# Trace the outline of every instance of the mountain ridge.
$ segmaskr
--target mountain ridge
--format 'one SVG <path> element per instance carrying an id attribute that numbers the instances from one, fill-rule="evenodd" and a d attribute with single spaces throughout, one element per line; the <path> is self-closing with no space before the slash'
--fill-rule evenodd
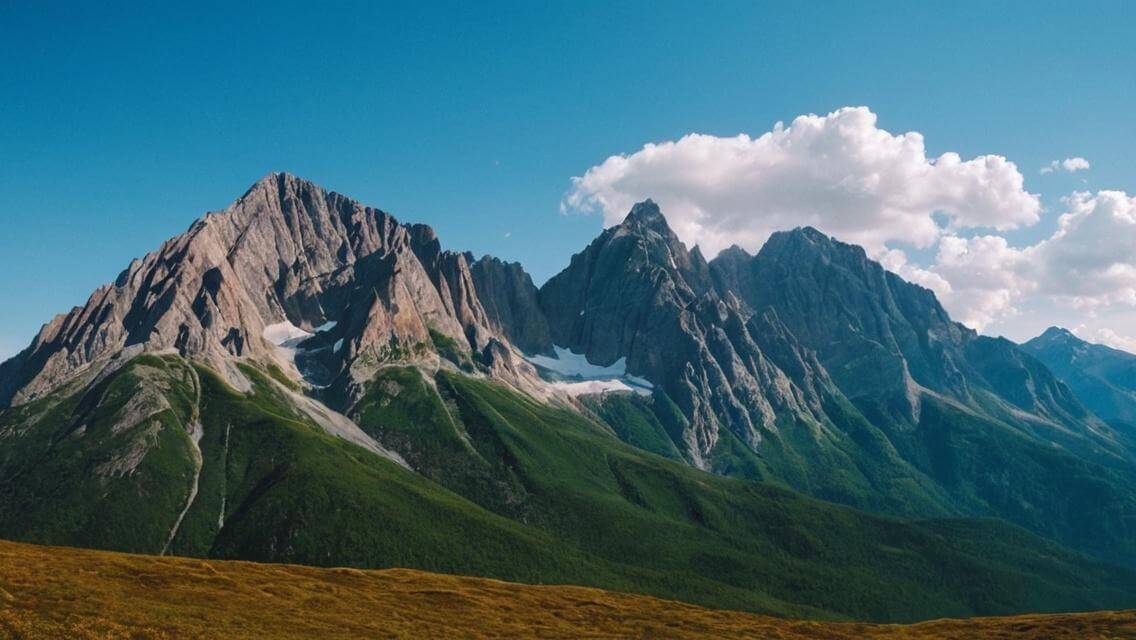
<path id="1" fill-rule="evenodd" d="M 728 249 L 711 261 L 681 243 L 656 204 L 645 200 L 573 257 L 568 266 L 538 289 L 520 264 L 443 249 L 436 233 L 287 174 L 269 174 L 225 210 L 208 214 L 93 294 L 87 304 L 51 321 L 28 349 L 0 369 L 0 505 L 1 535 L 133 550 L 283 561 L 397 563 L 536 580 L 593 566 L 599 586 L 649 585 L 654 593 L 788 611 L 816 605 L 890 619 L 923 611 L 1005 611 L 1028 603 L 1097 602 L 1105 583 L 1126 573 L 1095 565 L 1093 588 L 1072 586 L 1069 578 L 1088 561 L 1032 534 L 1125 566 L 1136 562 L 1136 485 L 1127 436 L 1093 416 L 1046 366 L 1008 341 L 984 338 L 950 320 L 931 292 L 905 282 L 852 246 L 807 227 L 775 234 L 757 255 Z M 868 559 L 884 563 L 866 532 L 875 528 L 923 563 L 933 554 L 949 567 L 969 566 L 968 553 L 987 558 L 991 593 L 957 584 L 931 588 L 909 574 L 911 597 L 892 606 L 881 600 L 886 581 Z M 635 381 L 635 388 L 593 395 L 572 388 L 580 373 L 545 380 L 533 361 L 551 362 L 576 357 L 601 376 L 592 389 L 622 388 L 607 375 Z M 976 540 L 990 534 L 989 516 L 1033 531 L 997 523 L 1009 562 L 996 562 Z M 825 577 L 845 576 L 867 595 L 853 603 L 823 592 Z M 463 529 L 484 548 L 514 549 L 518 559 L 463 554 Z M 1032 597 L 1013 586 L 1028 564 L 1048 590 Z M 685 587 L 659 578 L 672 570 L 687 576 Z M 438 530 L 415 518 L 416 510 L 433 514 Z M 909 520 L 878 520 L 853 508 Z M 131 527 L 113 524 L 129 512 Z M 373 531 L 374 517 L 392 527 Z"/>
<path id="2" fill-rule="evenodd" d="M 227 209 L 206 214 L 157 250 L 135 260 L 110 284 L 99 287 L 86 303 L 46 323 L 30 346 L 0 367 L 0 404 L 19 404 L 50 390 L 96 363 L 105 367 L 121 351 L 133 354 L 169 350 L 204 359 L 238 388 L 248 388 L 232 358 L 248 358 L 294 371 L 292 361 L 265 338 L 266 327 L 286 323 L 306 331 L 328 323 L 352 319 L 355 324 L 335 327 L 331 337 L 344 340 L 344 349 L 328 355 L 342 393 L 351 394 L 360 377 L 351 371 L 364 353 L 380 352 L 396 343 L 427 343 L 432 330 L 481 352 L 496 337 L 474 292 L 468 263 L 462 254 L 442 250 L 434 231 L 425 225 L 402 225 L 393 216 L 286 173 L 271 173 L 257 182 Z M 359 276 L 368 280 L 375 297 L 356 286 Z"/>

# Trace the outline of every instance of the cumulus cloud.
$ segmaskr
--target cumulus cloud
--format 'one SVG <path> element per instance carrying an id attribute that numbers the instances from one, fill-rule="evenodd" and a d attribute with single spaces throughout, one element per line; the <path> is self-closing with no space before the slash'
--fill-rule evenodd
<path id="1" fill-rule="evenodd" d="M 1100 191 L 1095 196 L 1086 192 L 1078 192 L 1063 200 L 1068 210 L 1059 219 L 1059 229 L 1052 237 L 1029 250 L 1039 272 L 1038 277 L 1044 292 L 1077 306 L 1095 307 L 1116 304 L 1136 305 L 1136 198 L 1119 191 Z"/>
<path id="2" fill-rule="evenodd" d="M 563 202 L 564 210 L 601 211 L 606 227 L 619 223 L 636 201 L 654 198 L 681 239 L 689 245 L 699 245 L 709 256 L 734 243 L 756 251 L 773 231 L 809 224 L 847 241 L 861 244 L 876 256 L 885 254 L 888 242 L 901 242 L 923 248 L 933 246 L 944 233 L 970 228 L 1006 230 L 1036 223 L 1041 209 L 1037 195 L 1026 192 L 1017 165 L 1000 156 L 986 155 L 967 160 L 952 152 L 928 158 L 922 134 L 912 132 L 896 135 L 877 127 L 877 116 L 865 107 L 846 107 L 824 116 L 805 115 L 754 138 L 744 134 L 727 138 L 692 133 L 678 140 L 647 145 L 633 154 L 612 156 L 575 178 Z"/>
<path id="3" fill-rule="evenodd" d="M 1040 170 L 1040 174 L 1050 174 L 1059 170 L 1063 170 L 1070 173 L 1082 170 L 1089 170 L 1090 164 L 1084 157 L 1071 157 L 1060 161 L 1054 160 Z"/>
<path id="4" fill-rule="evenodd" d="M 1085 341 L 1101 344 L 1130 353 L 1136 354 L 1136 337 L 1127 336 L 1119 334 L 1111 328 L 1102 328 L 1090 329 L 1082 325 L 1072 330 L 1076 335 Z"/>
<path id="5" fill-rule="evenodd" d="M 1035 245 L 1013 246 L 1000 232 L 1034 224 L 1042 213 L 1039 198 L 1025 189 L 1022 173 L 1003 156 L 987 155 L 965 160 L 952 151 L 929 158 L 921 134 L 912 132 L 896 135 L 878 127 L 876 115 L 864 107 L 842 108 L 825 116 L 805 115 L 754 138 L 744 134 L 729 138 L 691 134 L 674 141 L 649 144 L 632 154 L 612 156 L 575 179 L 561 206 L 566 210 L 602 213 L 606 227 L 620 222 L 634 203 L 649 197 L 658 202 L 673 229 L 687 245 L 699 245 L 709 257 L 732 243 L 756 252 L 773 231 L 808 225 L 864 247 L 887 268 L 913 282 L 932 289 L 955 318 L 979 330 L 1017 319 L 1026 309 L 1054 316 L 1076 311 L 1083 317 L 1094 316 L 1094 338 L 1118 346 L 1131 339 L 1104 327 L 1108 309 L 1115 326 L 1125 326 L 1122 314 L 1136 313 L 1136 199 L 1120 191 L 1078 192 L 1064 199 L 1057 231 Z M 1091 166 L 1082 156 L 1051 162 L 1042 173 L 1082 171 Z M 935 250 L 925 265 L 910 261 L 901 246 Z"/>
<path id="6" fill-rule="evenodd" d="M 1017 314 L 1014 304 L 1024 296 L 1036 289 L 1036 284 L 1028 274 L 1032 268 L 1028 257 L 1024 252 L 1009 245 L 1005 238 L 993 234 L 966 238 L 951 235 L 944 237 L 939 244 L 932 272 L 950 284 L 950 290 L 940 295 L 943 304 L 956 315 L 959 320 L 979 330 L 997 319 Z"/>
<path id="7" fill-rule="evenodd" d="M 1040 296 L 1055 304 L 1088 312 L 1109 307 L 1136 307 L 1136 198 L 1119 191 L 1102 191 L 1095 194 L 1078 192 L 1063 200 L 1066 211 L 1059 218 L 1057 231 L 1050 237 L 1033 245 L 1012 248 L 1004 237 L 993 235 L 966 238 L 950 235 L 942 237 L 933 265 L 926 268 L 908 264 L 904 256 L 893 253 L 885 263 L 892 270 L 935 291 L 949 311 L 967 324 L 981 329 L 993 321 L 1017 314 L 1017 302 Z"/>

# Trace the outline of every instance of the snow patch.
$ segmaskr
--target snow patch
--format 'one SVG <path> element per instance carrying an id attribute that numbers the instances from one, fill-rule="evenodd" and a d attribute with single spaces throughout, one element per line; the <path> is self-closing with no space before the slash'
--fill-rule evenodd
<path id="1" fill-rule="evenodd" d="M 315 333 L 319 333 L 332 330 L 337 325 L 337 321 L 328 321 L 323 324 L 315 328 L 314 331 Z"/>
<path id="2" fill-rule="evenodd" d="M 609 379 L 607 380 L 594 380 L 578 382 L 554 382 L 549 384 L 553 388 L 565 392 L 572 396 L 595 394 L 611 391 L 634 391 L 645 394 L 649 394 L 649 391 L 629 386 L 621 380 L 617 379 Z"/>
<path id="3" fill-rule="evenodd" d="M 609 366 L 594 365 L 588 361 L 586 355 L 573 353 L 568 349 L 554 345 L 555 358 L 543 355 L 526 356 L 527 361 L 561 375 L 569 377 L 596 378 L 617 378 L 626 375 L 626 358 L 622 357 Z"/>
<path id="4" fill-rule="evenodd" d="M 338 353 L 343 346 L 344 340 L 341 338 L 334 343 L 333 348 L 333 352 Z"/>
<path id="5" fill-rule="evenodd" d="M 601 393 L 611 391 L 632 391 L 645 395 L 650 395 L 653 388 L 652 383 L 642 377 L 626 374 L 626 357 L 622 357 L 610 365 L 606 366 L 595 365 L 588 361 L 586 355 L 574 353 L 568 349 L 554 345 L 553 349 L 556 357 L 542 355 L 526 356 L 527 360 L 546 372 L 551 379 L 549 386 L 573 396 Z"/>
<path id="6" fill-rule="evenodd" d="M 264 338 L 274 345 L 284 347 L 293 347 L 314 334 L 303 330 L 287 321 L 266 326 L 262 334 Z"/>
<path id="7" fill-rule="evenodd" d="M 295 362 L 295 357 L 298 345 L 314 335 L 286 321 L 266 326 L 262 335 L 267 340 L 278 347 L 280 353 L 288 362 Z"/>

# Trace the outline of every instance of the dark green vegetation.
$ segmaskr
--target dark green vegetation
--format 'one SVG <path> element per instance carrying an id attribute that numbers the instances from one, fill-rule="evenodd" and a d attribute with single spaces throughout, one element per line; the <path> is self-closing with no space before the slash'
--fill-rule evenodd
<path id="1" fill-rule="evenodd" d="M 656 393 L 649 399 L 635 393 L 606 393 L 581 397 L 582 402 L 595 412 L 597 416 L 612 428 L 620 439 L 638 448 L 670 458 L 681 459 L 681 453 L 674 442 L 681 430 L 682 415 L 663 393 Z"/>
<path id="2" fill-rule="evenodd" d="M 664 596 L 715 606 L 811 617 L 852 617 L 885 620 L 1124 606 L 1136 598 L 1136 575 L 1081 558 L 1012 526 L 985 520 L 917 521 L 882 518 L 809 499 L 773 486 L 714 476 L 622 443 L 606 425 L 566 408 L 542 404 L 496 383 L 447 372 L 430 379 L 415 368 L 383 368 L 355 413 L 360 425 L 406 458 L 419 474 L 324 432 L 264 373 L 245 367 L 254 389 L 245 395 L 229 388 L 208 370 L 173 356 L 140 358 L 84 392 L 65 399 L 50 398 L 0 414 L 0 537 L 154 553 L 163 550 L 197 476 L 197 492 L 168 549 L 174 554 L 365 567 L 402 566 L 531 582 L 583 584 Z M 194 462 L 196 423 L 200 423 L 200 475 Z M 129 408 L 146 398 L 145 410 Z"/>
<path id="3" fill-rule="evenodd" d="M 472 352 L 458 344 L 457 340 L 445 335 L 433 328 L 429 328 L 429 334 L 433 345 L 439 356 L 451 362 L 467 373 L 471 373 L 477 370 L 482 363 L 480 353 Z"/>
<path id="4" fill-rule="evenodd" d="M 194 469 L 189 425 L 195 421 L 197 382 L 193 369 L 179 360 L 143 357 L 109 378 L 64 399 L 47 398 L 0 413 L 0 536 L 56 544 L 70 544 L 118 550 L 160 552 L 191 485 Z"/>
<path id="5" fill-rule="evenodd" d="M 382 371 L 358 409 L 357 421 L 386 445 L 401 452 L 418 470 L 489 510 L 529 525 L 613 567 L 638 567 L 632 580 L 608 584 L 591 579 L 587 583 L 646 592 L 716 605 L 809 614 L 796 603 L 808 603 L 814 610 L 848 613 L 851 602 L 859 615 L 877 619 L 903 619 L 1007 609 L 1019 597 L 1032 601 L 1028 608 L 1059 609 L 1070 584 L 1090 585 L 1084 579 L 1096 572 L 1111 593 L 1124 600 L 1133 576 L 1097 565 L 1086 574 L 1075 568 L 1085 562 L 1021 530 L 991 520 L 905 521 L 872 517 L 851 509 L 827 505 L 772 486 L 710 475 L 618 442 L 610 429 L 571 410 L 539 403 L 497 384 L 443 372 L 430 381 L 414 368 L 389 368 Z M 635 438 L 659 434 L 640 400 L 610 395 L 599 403 L 600 411 L 635 417 Z M 970 590 L 980 583 L 982 595 Z"/>

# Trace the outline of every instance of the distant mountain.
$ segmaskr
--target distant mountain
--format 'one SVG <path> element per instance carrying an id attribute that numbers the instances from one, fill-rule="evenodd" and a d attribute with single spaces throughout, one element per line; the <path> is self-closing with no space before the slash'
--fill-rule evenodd
<path id="1" fill-rule="evenodd" d="M 1095 417 L 1043 363 L 1007 341 L 985 338 L 953 322 L 929 291 L 904 282 L 854 248 L 807 228 L 776 234 L 755 257 L 735 248 L 710 261 L 681 243 L 654 202 L 638 203 L 622 223 L 605 230 L 539 290 L 520 265 L 444 250 L 431 228 L 409 224 L 288 174 L 271 174 L 223 211 L 210 213 L 96 291 L 85 305 L 49 321 L 29 347 L 0 367 L 0 537 L 152 553 L 370 567 L 406 566 L 534 582 L 565 582 L 639 591 L 717 606 L 808 616 L 850 616 L 883 620 L 1109 606 L 1132 602 L 1136 574 L 1070 552 L 1060 543 L 1110 561 L 1136 566 L 1136 470 L 1129 436 Z"/>
<path id="2" fill-rule="evenodd" d="M 1052 326 L 1042 334 L 1023 344 L 1021 348 L 1042 362 L 1069 386 L 1083 403 L 1101 418 L 1136 433 L 1136 355 L 1102 345 L 1086 342 L 1065 329 Z"/>

